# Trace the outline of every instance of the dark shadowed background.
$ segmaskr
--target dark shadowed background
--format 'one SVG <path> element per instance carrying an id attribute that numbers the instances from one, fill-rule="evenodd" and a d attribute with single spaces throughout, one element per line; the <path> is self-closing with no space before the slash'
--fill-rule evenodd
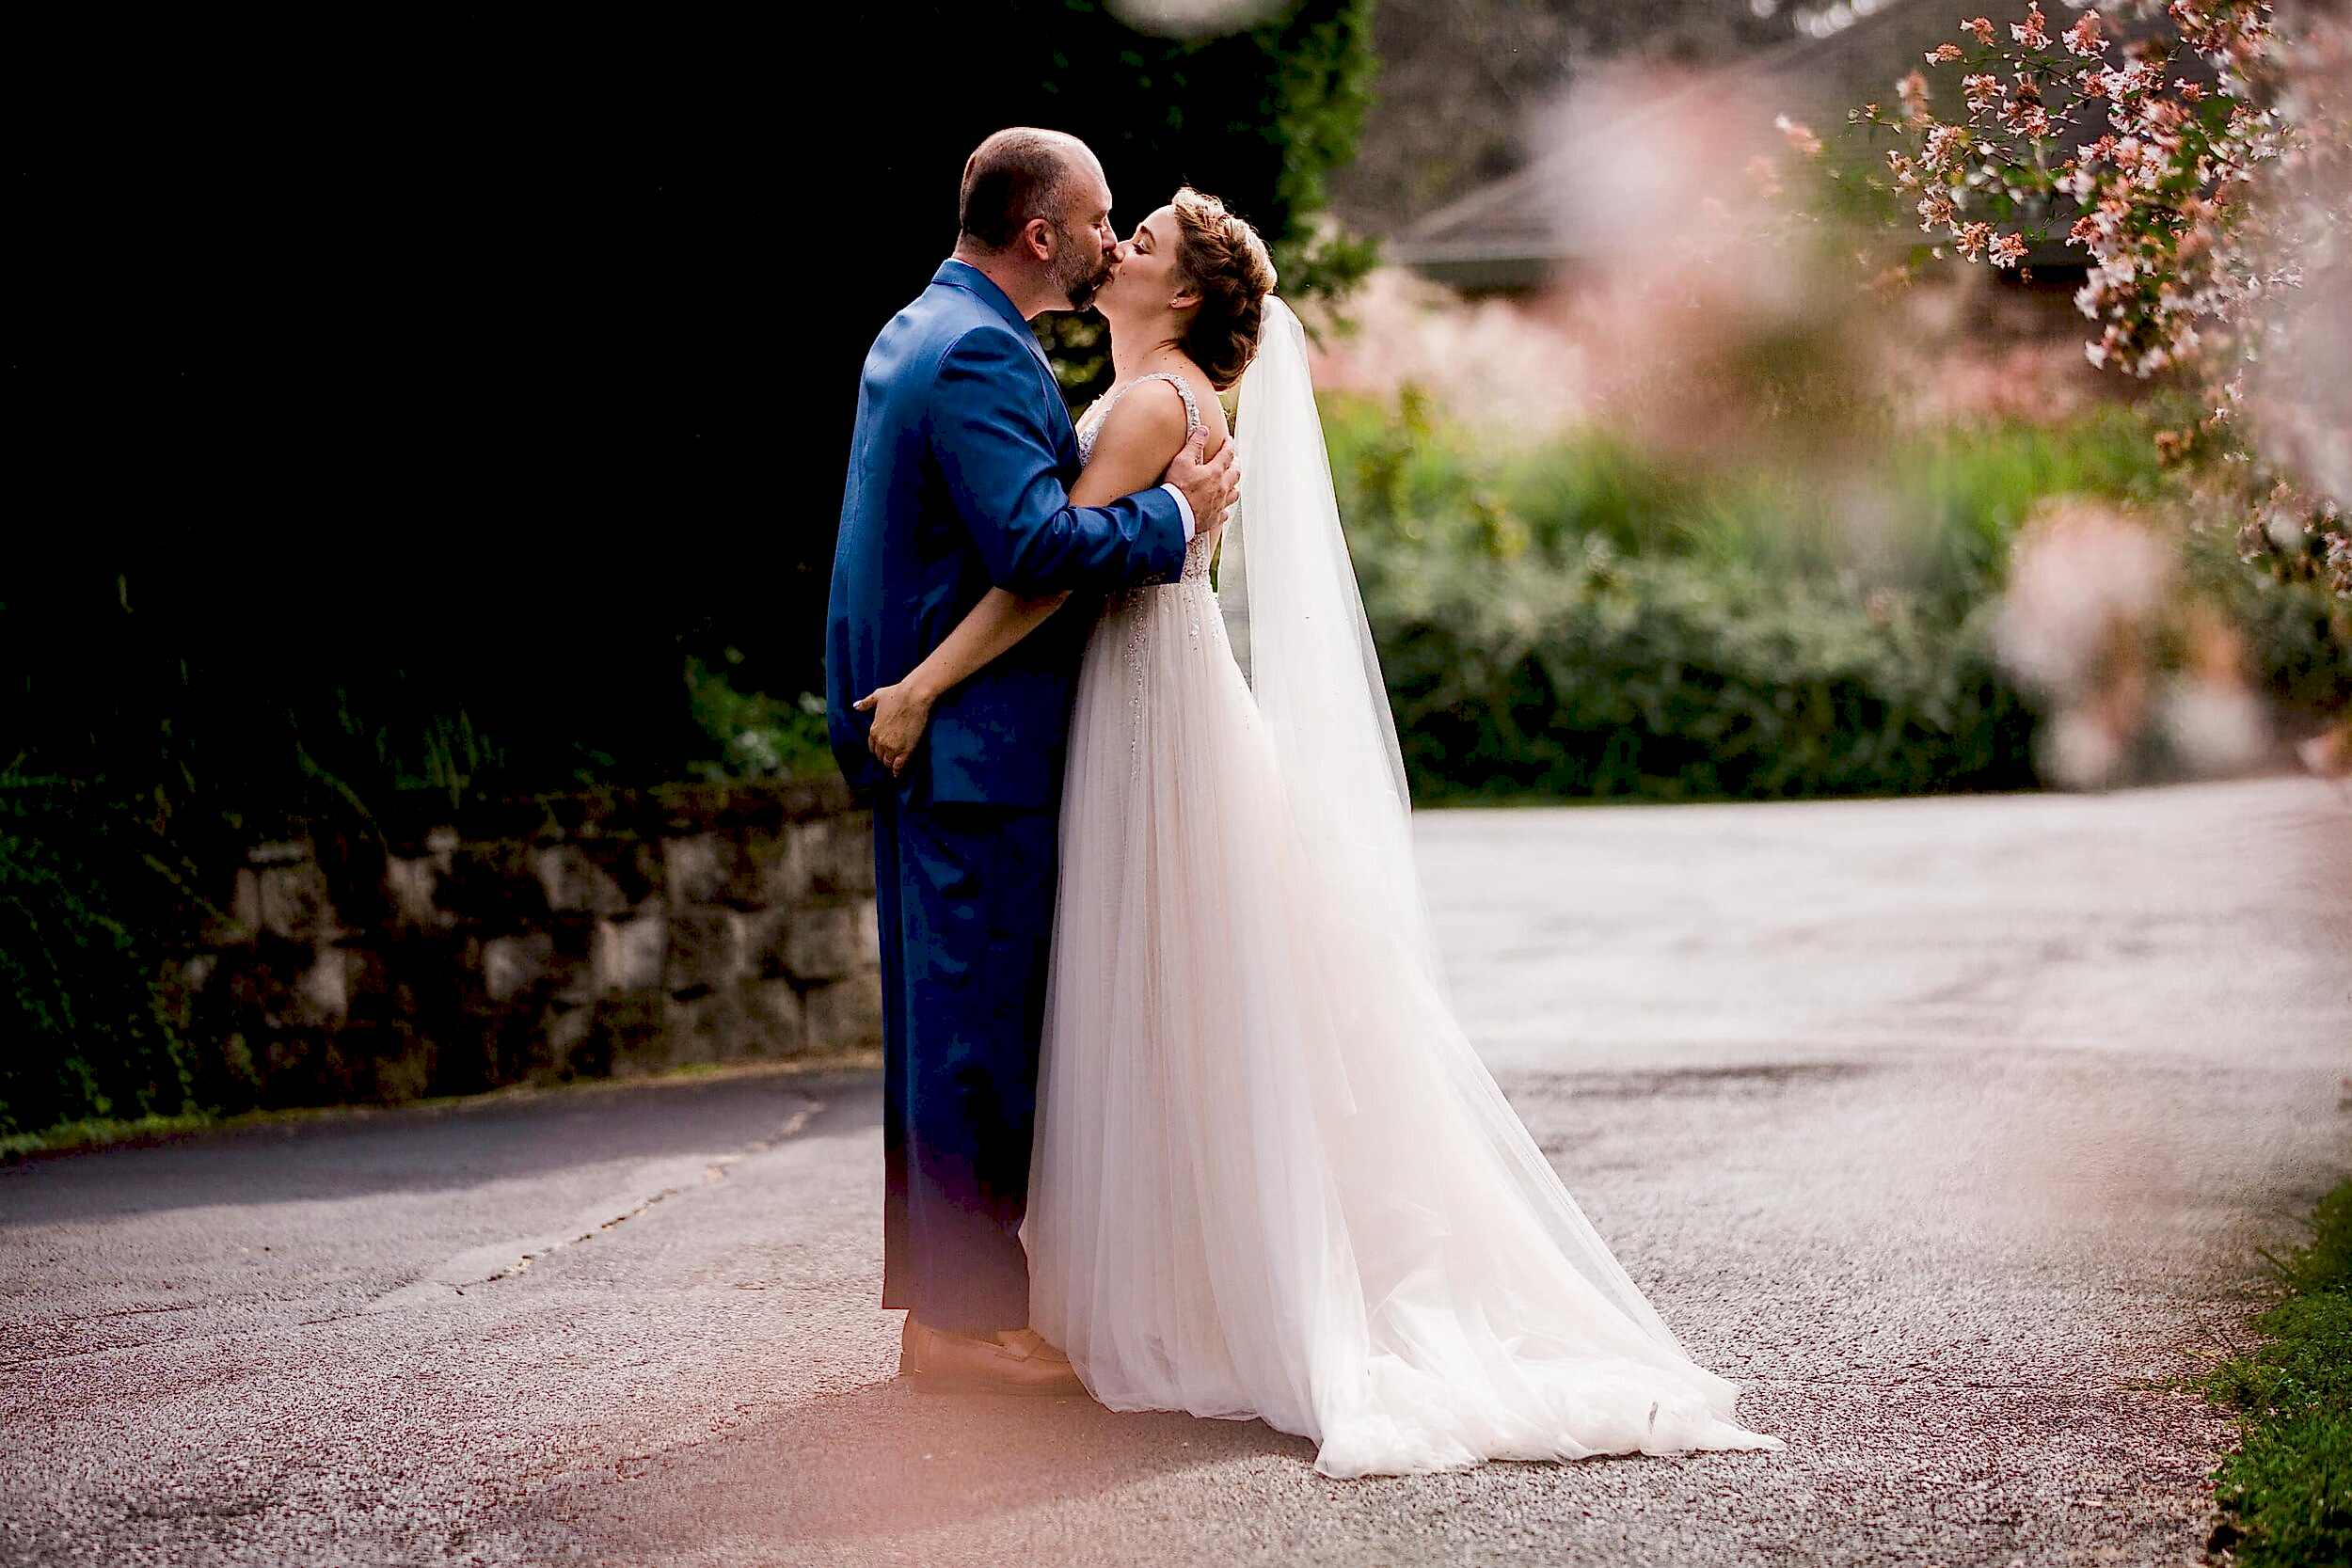
<path id="1" fill-rule="evenodd" d="M 182 634 L 201 627 L 200 665 L 226 680 L 309 666 L 342 685 L 463 696 L 479 723 L 553 749 L 517 777 L 589 767 L 672 778 L 696 739 L 666 646 L 738 650 L 743 685 L 787 693 L 812 687 L 858 364 L 874 334 L 953 247 L 957 179 L 973 144 L 1005 123 L 1041 122 L 1083 135 L 1104 157 L 1123 229 L 1190 178 L 1278 235 L 1286 288 L 1360 272 L 1365 251 L 1306 234 L 1328 168 L 1351 150 L 1371 68 L 1369 5 L 1315 0 L 1237 36 L 1195 41 L 1138 35 L 1094 6 L 1031 0 L 990 6 L 898 6 L 659 40 L 572 21 L 530 40 L 345 40 L 309 60 L 207 44 L 201 71 L 151 55 L 144 81 L 57 129 L 46 182 L 71 307 L 27 383 L 58 440 L 105 435 L 75 477 L 88 501 L 158 528 L 169 567 L 128 562 L 134 616 L 123 622 L 113 572 L 9 603 L 20 635 L 46 638 L 44 608 L 82 628 L 117 617 L 105 641 L 125 659 L 183 657 Z M 82 709 L 88 691 L 51 685 L 37 709 Z M 1080 390 L 1102 356 L 1073 340 L 1069 372 Z"/>
<path id="2" fill-rule="evenodd" d="M 860 362 L 874 335 L 952 249 L 961 164 L 988 131 L 1027 121 L 1075 131 L 1101 150 L 1126 226 L 1191 178 L 1268 231 L 1294 293 L 1362 270 L 1366 249 L 1308 232 L 1328 170 L 1351 152 L 1372 66 L 1369 0 L 1308 0 L 1223 38 L 1186 40 L 1134 32 L 1095 5 L 1022 0 L 989 6 L 868 6 L 658 31 L 628 20 L 145 23 L 27 41 L 19 184 L 30 309 L 9 360 L 39 503 L 0 588 L 0 979 L 40 1048 L 0 1070 L 0 1114 L 32 1126 L 99 1103 L 145 1104 L 180 1048 L 145 1006 L 148 942 L 196 918 L 195 871 L 307 817 L 362 840 L 395 796 L 495 794 L 776 771 L 822 762 L 821 727 L 800 695 L 819 689 L 822 617 Z M 1065 360 L 1075 391 L 1103 367 L 1081 327 Z"/>

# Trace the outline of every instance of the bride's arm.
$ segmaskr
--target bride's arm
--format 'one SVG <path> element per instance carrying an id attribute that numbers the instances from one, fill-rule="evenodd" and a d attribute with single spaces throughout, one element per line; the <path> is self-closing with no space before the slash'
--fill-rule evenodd
<path id="1" fill-rule="evenodd" d="M 897 774 L 904 769 L 939 698 L 1021 641 L 1062 605 L 1069 591 L 1026 596 L 992 587 L 941 643 L 901 681 L 876 689 L 852 705 L 875 714 L 867 736 L 868 749 Z M 1124 397 L 1104 420 L 1089 460 L 1069 495 L 1073 506 L 1097 506 L 1154 485 L 1184 440 L 1184 416 L 1179 396 L 1165 383 L 1152 383 Z"/>
<path id="2" fill-rule="evenodd" d="M 991 588 L 940 644 L 902 681 L 878 689 L 853 705 L 856 709 L 875 712 L 867 736 L 868 749 L 895 773 L 902 771 L 928 723 L 930 711 L 938 698 L 1020 641 L 1054 612 L 1070 595 L 1067 590 L 1038 595 L 1020 595 L 1001 588 Z"/>

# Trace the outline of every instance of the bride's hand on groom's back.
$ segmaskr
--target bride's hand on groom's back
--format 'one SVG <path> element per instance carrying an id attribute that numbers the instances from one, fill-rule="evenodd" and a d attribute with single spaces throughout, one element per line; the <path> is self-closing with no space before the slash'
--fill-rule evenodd
<path id="1" fill-rule="evenodd" d="M 1196 537 L 1224 522 L 1237 497 L 1240 476 L 1233 441 L 1228 438 L 1214 457 L 1203 459 L 1206 431 L 1196 431 L 1169 465 L 1167 481 L 1183 492 L 1195 519 Z"/>
<path id="2" fill-rule="evenodd" d="M 909 683 L 901 682 L 878 689 L 852 705 L 857 711 L 872 711 L 874 716 L 867 736 L 868 750 L 896 774 L 902 772 L 928 723 L 931 704 L 909 689 Z"/>

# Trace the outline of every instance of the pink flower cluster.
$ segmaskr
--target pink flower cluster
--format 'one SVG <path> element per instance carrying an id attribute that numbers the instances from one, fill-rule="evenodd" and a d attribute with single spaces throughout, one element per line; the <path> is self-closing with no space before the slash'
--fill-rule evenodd
<path id="1" fill-rule="evenodd" d="M 1871 104 L 1851 118 L 1895 132 L 1914 148 L 1889 154 L 1895 186 L 1910 198 L 1924 232 L 1948 240 L 1963 257 L 2000 267 L 2021 267 L 2058 198 L 2070 197 L 2080 212 L 2064 242 L 2086 252 L 2092 269 L 2076 303 L 2102 329 L 2086 350 L 2090 360 L 2146 376 L 2193 356 L 2205 341 L 2196 322 L 2237 311 L 2265 286 L 2226 241 L 2238 214 L 2233 190 L 2282 145 L 2279 123 L 2246 96 L 2243 82 L 2261 66 L 2273 36 L 2261 0 L 2173 0 L 2167 12 L 2182 42 L 2206 58 L 2221 79 L 2216 94 L 2185 79 L 2168 83 L 2163 42 L 2147 39 L 2124 48 L 2108 38 L 2100 11 L 2087 11 L 2060 35 L 2058 51 L 2039 3 L 2009 29 L 2011 46 L 2002 47 L 1988 18 L 1963 19 L 1962 42 L 1944 42 L 1926 55 L 1930 67 L 1962 63 L 1963 117 L 1947 120 L 1934 115 L 1929 80 L 1915 70 L 1896 86 L 1901 118 L 1891 121 Z M 2104 120 L 2105 133 L 2074 157 L 2064 156 L 2067 133 Z"/>
<path id="2" fill-rule="evenodd" d="M 2087 266 L 2074 304 L 2097 327 L 2084 350 L 2090 363 L 2140 377 L 2184 372 L 2203 384 L 2208 415 L 2195 429 L 2170 433 L 2167 460 L 2218 457 L 2249 478 L 2270 471 L 2255 451 L 2242 372 L 2295 334 L 2289 304 L 2312 264 L 2352 247 L 2351 141 L 2343 36 L 2306 17 L 2291 57 L 2264 0 L 2117 0 L 2130 17 L 2118 38 L 2099 10 L 2088 10 L 2055 37 L 2039 2 L 2002 38 L 1987 17 L 1963 18 L 1958 38 L 1926 53 L 1929 71 L 1958 67 L 1959 113 L 1939 116 L 1930 76 L 1915 69 L 1895 86 L 1899 114 L 1867 103 L 1848 119 L 1896 137 L 1885 162 L 1892 184 L 1940 257 L 1947 245 L 1965 261 L 2021 270 L 2045 238 L 2058 237 Z M 2297 491 L 2312 547 L 2280 543 L 2280 528 L 2251 524 L 2249 556 L 2267 539 L 2352 595 L 2352 496 L 2325 502 Z M 2280 192 L 2314 166 L 2339 171 L 2335 198 L 2283 200 Z M 2193 55 L 2212 77 L 2203 83 L 2178 73 Z M 2265 412 L 2274 425 L 2282 401 L 2272 396 Z"/>

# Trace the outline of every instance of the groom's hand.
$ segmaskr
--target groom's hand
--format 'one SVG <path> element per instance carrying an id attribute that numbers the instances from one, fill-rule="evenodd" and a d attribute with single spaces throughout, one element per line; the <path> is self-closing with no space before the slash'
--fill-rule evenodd
<path id="1" fill-rule="evenodd" d="M 1196 534 L 1203 533 L 1224 522 L 1238 495 L 1240 474 L 1235 456 L 1235 442 L 1229 438 L 1214 459 L 1203 460 L 1206 431 L 1196 431 L 1169 466 L 1167 481 L 1182 491 L 1193 514 Z"/>

